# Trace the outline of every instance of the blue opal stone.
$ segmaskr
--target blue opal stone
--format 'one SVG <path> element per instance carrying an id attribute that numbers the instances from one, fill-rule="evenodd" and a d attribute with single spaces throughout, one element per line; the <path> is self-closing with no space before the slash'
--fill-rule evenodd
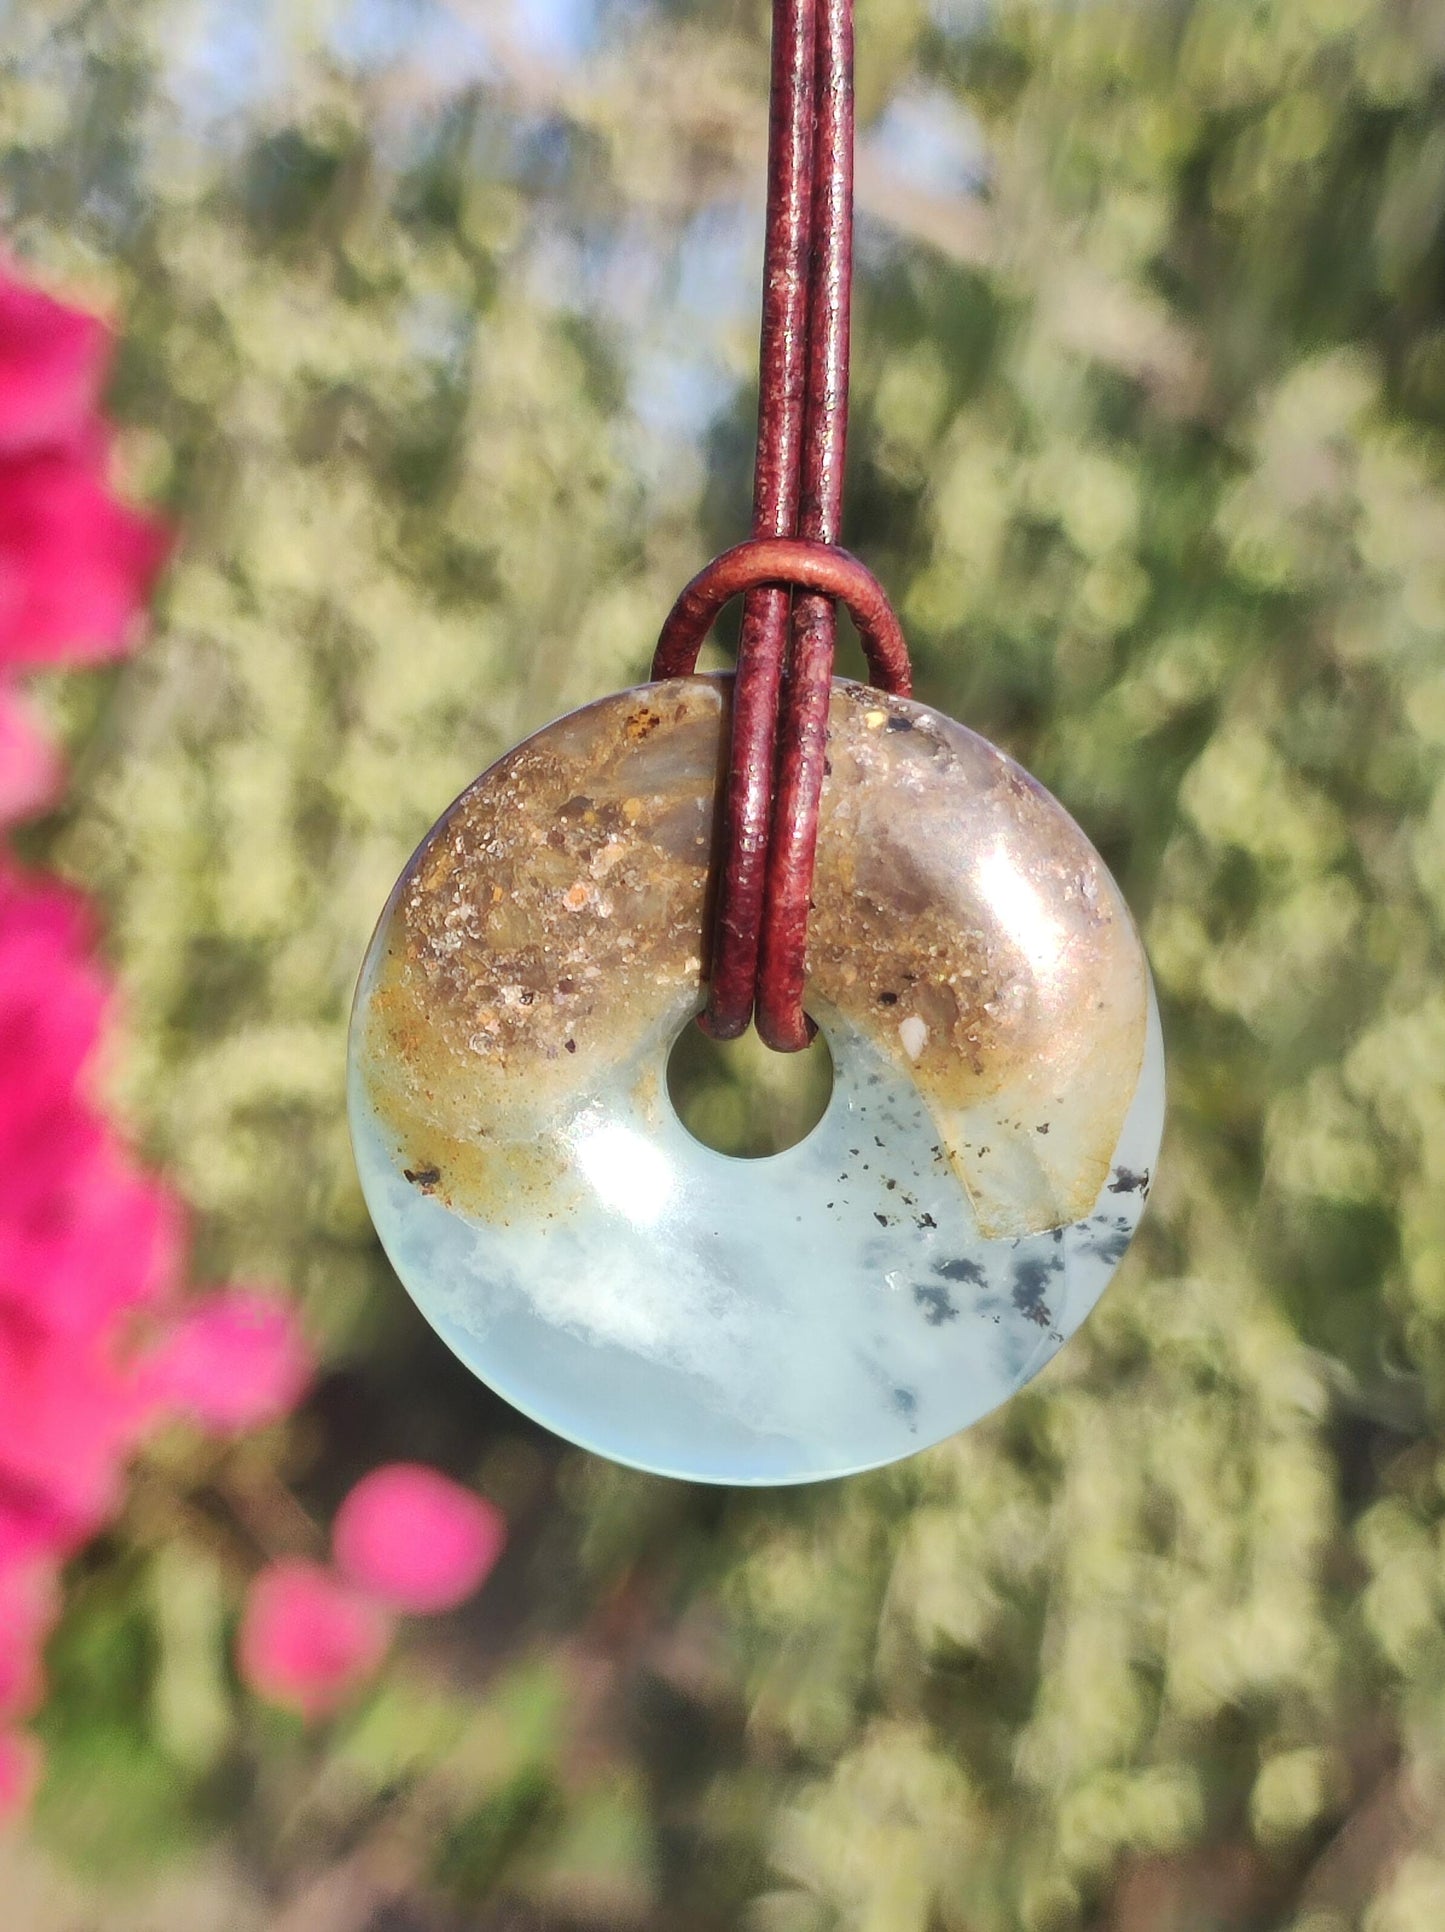
<path id="1" fill-rule="evenodd" d="M 739 1162 L 694 1140 L 669 1102 L 665 1067 L 674 1041 L 702 1006 L 708 872 L 730 680 L 694 677 L 617 694 L 551 725 L 502 758 L 447 811 L 410 861 L 384 912 L 362 970 L 352 1025 L 349 1110 L 360 1181 L 395 1270 L 447 1344 L 489 1385 L 539 1422 L 589 1449 L 654 1472 L 744 1485 L 845 1475 L 905 1456 L 979 1419 L 1037 1373 L 1095 1304 L 1133 1236 L 1155 1167 L 1163 1120 L 1163 1050 L 1149 975 L 1135 928 L 1103 863 L 1059 804 L 994 746 L 926 707 L 843 682 L 834 685 L 805 1000 L 833 1055 L 834 1091 L 821 1121 L 797 1146 L 765 1159 Z"/>

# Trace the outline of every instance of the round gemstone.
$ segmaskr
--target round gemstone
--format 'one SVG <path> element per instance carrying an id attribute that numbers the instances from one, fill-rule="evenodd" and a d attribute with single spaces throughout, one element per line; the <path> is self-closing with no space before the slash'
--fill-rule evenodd
<path id="1" fill-rule="evenodd" d="M 1163 1127 L 1163 1055 L 1149 975 L 1135 927 L 1104 864 L 1062 807 L 998 748 L 925 706 L 840 681 L 833 688 L 805 1002 L 828 1039 L 835 1081 L 824 1117 L 798 1145 L 761 1160 L 737 1161 L 693 1139 L 668 1100 L 667 1056 L 703 1003 L 710 858 L 731 680 L 691 677 L 613 695 L 542 730 L 495 764 L 442 816 L 399 879 L 368 951 L 353 1013 L 349 1107 L 358 1167 L 372 1217 L 397 1272 L 444 1340 L 490 1386 L 545 1425 L 595 1451 L 657 1472 L 729 1483 L 789 1482 L 843 1474 L 896 1459 L 952 1433 L 995 1407 L 1044 1365 L 1102 1293 L 1142 1215 Z"/>

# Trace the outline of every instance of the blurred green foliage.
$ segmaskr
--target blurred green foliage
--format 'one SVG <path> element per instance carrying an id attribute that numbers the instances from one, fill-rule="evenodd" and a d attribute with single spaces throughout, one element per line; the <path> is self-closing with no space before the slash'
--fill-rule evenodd
<path id="1" fill-rule="evenodd" d="M 227 1925 L 756 1927 L 757 1932 L 1438 1932 L 1445 1895 L 1445 28 L 1433 0 L 1008 0 L 996 7 L 861 0 L 862 210 L 849 538 L 895 591 L 926 698 L 1003 742 L 1060 794 L 1112 860 L 1146 926 L 1172 1049 L 1172 1131 L 1146 1234 L 1084 1336 L 993 1421 L 890 1472 L 800 1494 L 717 1496 L 618 1471 L 544 1441 L 447 1363 L 383 1268 L 354 1185 L 341 1109 L 345 1004 L 370 923 L 412 842 L 476 769 L 547 716 L 640 675 L 676 586 L 744 525 L 766 22 L 758 4 L 596 6 L 575 59 L 499 5 L 214 7 L 199 0 L 34 0 L 4 16 L 0 175 L 13 243 L 72 292 L 112 303 L 125 331 L 116 400 L 132 484 L 168 504 L 187 532 L 149 650 L 118 673 L 54 684 L 78 779 L 44 853 L 105 896 L 129 1025 L 114 1083 L 138 1135 L 190 1194 L 206 1269 L 291 1283 L 328 1352 L 328 1378 L 293 1428 L 223 1453 L 174 1440 L 140 1470 L 127 1520 L 84 1564 L 53 1660 L 52 1779 L 36 1830 L 106 1878 L 56 1925 L 129 1926 L 116 1864 L 199 1857 Z M 518 1526 L 513 1555 L 479 1605 L 404 1652 L 367 1708 L 312 1737 L 240 1701 L 226 1659 L 238 1585 L 260 1550 L 303 1547 L 357 1468 L 384 1452 L 433 1456 L 498 1496 Z M 960 138 L 981 181 L 931 182 L 897 132 L 919 118 Z M 135 1907 L 137 1926 L 211 1922 L 174 1888 Z"/>

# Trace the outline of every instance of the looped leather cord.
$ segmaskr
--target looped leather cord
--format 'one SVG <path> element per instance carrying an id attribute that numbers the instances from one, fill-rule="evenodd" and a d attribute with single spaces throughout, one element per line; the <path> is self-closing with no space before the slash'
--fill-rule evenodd
<path id="1" fill-rule="evenodd" d="M 784 1052 L 806 1047 L 813 1031 L 801 1003 L 836 629 L 835 599 L 845 601 L 859 626 L 873 679 L 887 691 L 907 695 L 911 679 L 902 632 L 880 585 L 857 559 L 838 548 L 847 429 L 854 137 L 852 0 L 775 0 L 759 412 L 752 540 L 722 554 L 683 591 L 664 627 L 654 661 L 655 678 L 690 673 L 712 619 L 733 594 L 745 590 L 718 861 L 717 908 L 704 1027 L 718 1039 L 738 1036 L 753 1017 L 766 1044 Z"/>
<path id="2" fill-rule="evenodd" d="M 694 671 L 700 648 L 720 611 L 734 596 L 765 586 L 802 589 L 844 603 L 857 626 L 873 683 L 894 696 L 911 694 L 911 669 L 901 627 L 881 585 L 871 571 L 847 550 L 791 538 L 749 539 L 723 553 L 694 577 L 678 597 L 662 629 L 654 659 L 653 674 L 657 678 L 689 675 Z"/>

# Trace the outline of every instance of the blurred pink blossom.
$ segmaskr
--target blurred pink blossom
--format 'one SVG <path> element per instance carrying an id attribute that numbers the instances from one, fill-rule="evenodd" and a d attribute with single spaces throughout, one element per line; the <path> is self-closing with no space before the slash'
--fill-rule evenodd
<path id="1" fill-rule="evenodd" d="M 28 1805 L 39 1777 L 41 1765 L 41 1748 L 37 1740 L 26 1733 L 0 1731 L 0 1822 L 21 1812 Z"/>
<path id="2" fill-rule="evenodd" d="M 44 1683 L 38 1648 L 52 1625 L 58 1608 L 58 1584 L 49 1567 L 16 1565 L 0 1570 L 0 1723 L 28 1715 L 40 1702 Z"/>
<path id="3" fill-rule="evenodd" d="M 144 1430 L 148 1415 L 139 1378 L 106 1336 L 84 1346 L 70 1341 L 61 1347 L 40 1327 L 10 1312 L 0 1319 L 0 1558 L 71 1553 L 113 1514 L 121 1498 L 124 1463 Z"/>
<path id="4" fill-rule="evenodd" d="M 29 1136 L 42 1121 L 65 1113 L 74 1087 L 99 1038 L 108 995 L 104 980 L 91 958 L 92 921 L 79 894 L 53 881 L 29 878 L 0 854 L 0 1103 L 0 1133 L 14 1141 Z M 0 1142 L 0 1169 L 12 1168 L 15 1149 Z"/>
<path id="5" fill-rule="evenodd" d="M 93 917 L 82 896 L 54 881 L 25 874 L 0 848 L 0 1724 L 26 1717 L 43 1695 L 42 1647 L 58 1609 L 60 1565 L 120 1509 L 128 1460 L 148 1431 L 178 1412 L 223 1436 L 276 1420 L 303 1395 L 314 1366 L 291 1311 L 261 1289 L 223 1289 L 188 1305 L 178 1299 L 184 1264 L 185 1218 L 174 1192 L 142 1170 L 108 1120 L 90 1081 L 111 1018 L 111 986 L 96 961 Z M 0 828 L 54 800 L 61 764 L 15 691 L 15 671 L 41 663 L 89 661 L 127 651 L 170 540 L 158 525 L 115 500 L 106 485 L 109 432 L 97 409 L 111 344 L 103 323 L 28 287 L 0 266 Z M 497 1510 L 425 1467 L 395 1464 L 358 1483 L 337 1520 L 337 1559 L 350 1578 L 300 1559 L 274 1562 L 255 1579 L 242 1620 L 237 1657 L 242 1676 L 259 1694 L 314 1718 L 338 1707 L 378 1667 L 391 1637 L 390 1607 L 427 1612 L 451 1607 L 479 1585 L 501 1552 L 506 1524 Z M 24 1807 L 39 1773 L 40 1747 L 24 1732 L 0 1729 L 0 1817 Z"/>
<path id="6" fill-rule="evenodd" d="M 0 666 L 91 659 L 124 651 L 134 642 L 137 622 L 170 545 L 163 527 L 118 501 L 106 487 L 110 434 L 97 406 L 110 352 L 109 332 L 97 318 L 65 306 L 0 269 Z"/>
<path id="7" fill-rule="evenodd" d="M 90 1083 L 112 1006 L 109 983 L 94 958 L 94 921 L 82 896 L 54 881 L 26 874 L 0 849 L 0 1721 L 26 1716 L 43 1693 L 41 1650 L 57 1610 L 60 1566 L 120 1508 L 127 1461 L 148 1429 L 182 1401 L 204 1409 L 194 1389 L 153 1387 L 151 1355 L 138 1354 L 138 1315 L 154 1330 L 172 1321 L 194 1345 L 187 1313 L 177 1314 L 185 1220 L 173 1192 L 141 1169 L 107 1120 Z M 52 802 L 61 781 L 61 763 L 15 692 L 14 672 L 31 664 L 97 659 L 128 649 L 170 540 L 160 526 L 117 501 L 106 487 L 109 432 L 97 409 L 111 341 L 103 323 L 26 286 L 0 266 L 0 827 Z M 270 1414 L 296 1384 L 298 1342 L 285 1349 L 273 1334 L 268 1368 L 255 1341 L 244 1365 L 245 1403 Z M 19 1732 L 0 1731 L 0 1814 L 23 1805 L 39 1771 L 39 1746 Z M 233 1427 L 243 1396 L 235 1394 L 223 1425 Z"/>
<path id="8" fill-rule="evenodd" d="M 108 996 L 90 955 L 90 920 L 78 895 L 59 885 L 23 875 L 0 855 L 0 1313 L 83 1344 L 95 1336 L 98 1324 L 166 1296 L 178 1280 L 183 1226 L 179 1206 L 167 1190 L 139 1170 L 101 1118 L 85 1092 L 87 1068 L 99 1041 Z M 0 1442 L 7 1428 L 0 1404 Z"/>
<path id="9" fill-rule="evenodd" d="M 0 827 L 44 809 L 53 801 L 60 788 L 62 770 L 59 757 L 30 716 L 22 699 L 0 687 Z"/>
<path id="10" fill-rule="evenodd" d="M 390 1641 L 392 1623 L 385 1612 L 323 1565 L 300 1559 L 284 1559 L 272 1563 L 254 1579 L 247 1600 L 238 1640 L 237 1659 L 242 1679 L 260 1696 L 313 1720 L 333 1713 L 360 1688 L 381 1662 Z"/>
<path id="11" fill-rule="evenodd" d="M 218 1435 L 259 1428 L 289 1413 L 305 1392 L 313 1375 L 313 1357 L 301 1334 L 294 1311 L 276 1296 L 257 1289 L 230 1288 L 216 1292 L 184 1309 L 174 1321 L 148 1361 L 147 1378 L 154 1397 L 165 1406 L 184 1412 Z"/>
<path id="12" fill-rule="evenodd" d="M 497 1508 L 426 1465 L 398 1462 L 378 1468 L 361 1479 L 343 1501 L 335 1522 L 333 1545 L 338 1566 L 352 1582 L 392 1609 L 419 1614 L 450 1610 L 475 1591 L 494 1567 L 506 1540 L 506 1520 Z"/>
<path id="13" fill-rule="evenodd" d="M 92 314 L 63 305 L 44 292 L 0 271 L 0 457 L 69 438 L 91 420 L 98 406 L 110 349 L 109 333 L 104 323 Z"/>
<path id="14" fill-rule="evenodd" d="M 71 442 L 0 460 L 0 660 L 19 665 L 56 661 L 92 661 L 122 653 L 133 645 L 141 606 L 167 554 L 168 540 L 162 529 L 114 499 L 105 485 L 106 441 L 99 432 L 87 431 Z"/>

